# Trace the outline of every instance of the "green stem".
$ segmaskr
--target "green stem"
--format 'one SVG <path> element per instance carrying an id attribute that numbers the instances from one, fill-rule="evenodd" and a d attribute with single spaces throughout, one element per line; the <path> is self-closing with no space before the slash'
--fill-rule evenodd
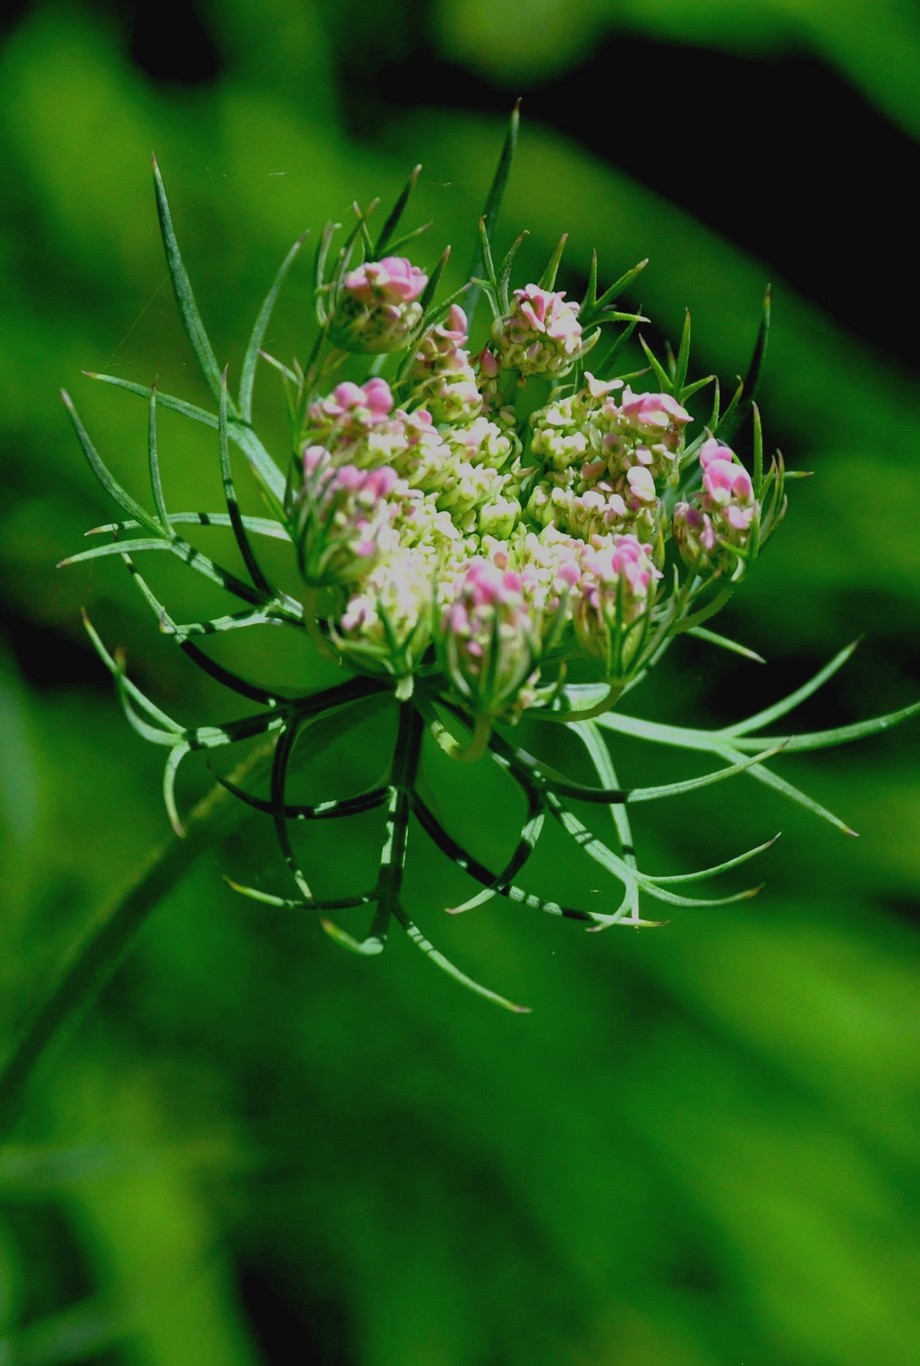
<path id="1" fill-rule="evenodd" d="M 493 725 L 493 718 L 487 714 L 477 714 L 470 742 L 464 747 L 459 747 L 451 756 L 461 762 L 472 762 L 478 759 L 486 752 Z"/>
<path id="2" fill-rule="evenodd" d="M 597 703 L 583 710 L 574 708 L 564 716 L 564 720 L 569 723 L 579 723 L 586 722 L 606 713 L 613 708 L 624 690 L 624 684 L 611 684 L 603 698 Z"/>
<path id="3" fill-rule="evenodd" d="M 172 838 L 163 842 L 152 851 L 123 888 L 106 905 L 81 944 L 77 946 L 48 997 L 30 1021 L 15 1048 L 0 1069 L 0 1140 L 7 1134 L 17 1120 L 28 1084 L 43 1055 L 68 1023 L 92 999 L 115 970 L 131 942 L 160 901 L 205 850 L 246 816 L 248 810 L 225 788 L 217 784 L 190 812 L 184 839 Z M 274 736 L 236 768 L 231 779 L 239 786 L 267 762 L 275 743 Z"/>

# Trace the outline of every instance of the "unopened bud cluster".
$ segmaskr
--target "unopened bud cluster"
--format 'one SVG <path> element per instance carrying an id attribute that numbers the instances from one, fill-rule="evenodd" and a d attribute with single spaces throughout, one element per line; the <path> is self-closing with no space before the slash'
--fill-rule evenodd
<path id="1" fill-rule="evenodd" d="M 386 380 L 378 362 L 363 384 L 347 379 L 322 392 L 323 368 L 303 400 L 292 520 L 310 624 L 352 668 L 393 677 L 406 697 L 418 672 L 442 673 L 445 692 L 474 716 L 508 721 L 551 700 L 572 667 L 620 692 L 651 658 L 664 622 L 689 609 L 702 585 L 740 575 L 761 515 L 752 480 L 732 450 L 704 430 L 688 445 L 693 418 L 674 393 L 642 389 L 642 377 L 604 377 L 584 365 L 608 317 L 597 307 L 585 328 L 580 305 L 551 287 L 530 283 L 511 292 L 486 287 L 494 318 L 477 351 L 470 345 L 467 316 L 459 303 L 429 308 L 429 277 L 406 257 L 388 256 L 339 273 L 326 329 L 342 365 L 350 354 L 403 356 Z"/>

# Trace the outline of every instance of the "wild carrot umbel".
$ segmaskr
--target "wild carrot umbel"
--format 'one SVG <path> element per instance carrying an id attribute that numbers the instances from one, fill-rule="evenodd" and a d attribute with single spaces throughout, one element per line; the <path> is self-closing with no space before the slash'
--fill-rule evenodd
<path id="1" fill-rule="evenodd" d="M 513 283 L 520 237 L 499 261 L 495 254 L 498 213 L 518 131 L 515 116 L 487 203 L 470 278 L 451 295 L 439 295 L 448 255 L 428 256 L 400 225 L 417 178 L 414 174 L 375 238 L 370 213 L 358 210 L 340 245 L 334 228 L 324 230 L 314 257 L 314 325 L 301 361 L 266 357 L 262 346 L 276 298 L 302 243 L 283 261 L 252 331 L 233 392 L 197 311 L 158 168 L 154 187 L 167 260 L 182 320 L 214 402 L 210 410 L 114 376 L 96 377 L 147 400 L 152 511 L 138 504 L 111 476 L 67 398 L 82 450 L 125 518 L 100 529 L 105 541 L 66 562 L 120 556 L 161 626 L 213 679 L 253 703 L 252 714 L 226 725 L 194 724 L 169 716 L 132 681 L 90 626 L 91 639 L 111 672 L 131 725 L 167 750 L 165 805 L 179 834 L 175 775 L 184 756 L 263 738 L 271 761 L 263 790 L 220 779 L 245 811 L 262 810 L 275 824 L 287 889 L 237 888 L 266 905 L 312 912 L 333 939 L 362 954 L 380 953 L 394 918 L 445 972 L 493 1001 L 520 1010 L 449 963 L 410 918 L 402 888 L 408 855 L 419 828 L 480 887 L 459 911 L 496 896 L 594 928 L 652 925 L 646 907 L 718 905 L 752 896 L 757 887 L 716 897 L 690 897 L 682 885 L 733 870 L 773 841 L 683 875 L 654 876 L 642 869 L 630 829 L 630 808 L 745 774 L 846 830 L 839 819 L 766 766 L 780 750 L 805 750 L 872 734 L 917 712 L 917 706 L 837 731 L 790 735 L 763 732 L 808 697 L 844 663 L 852 647 L 788 697 L 746 721 L 711 730 L 637 720 L 620 703 L 683 634 L 749 654 L 705 625 L 743 581 L 786 511 L 785 472 L 779 454 L 765 462 L 760 418 L 754 400 L 768 332 L 769 294 L 749 371 L 726 404 L 713 376 L 690 378 L 690 319 L 674 352 L 661 359 L 641 335 L 646 318 L 622 305 L 645 263 L 601 289 L 596 255 L 581 298 L 556 287 L 565 238 L 538 279 Z M 498 767 L 525 813 L 502 867 L 487 867 L 445 826 L 426 788 L 426 764 L 435 746 L 458 761 Z M 372 706 L 392 714 L 394 741 L 385 774 L 372 788 L 307 804 L 293 801 L 288 779 L 322 737 L 346 732 Z M 342 671 L 338 685 L 301 694 L 275 689 L 259 677 L 260 651 L 240 673 L 218 662 L 202 638 L 228 631 L 243 633 L 268 623 L 302 636 Z M 212 430 L 227 505 L 220 512 L 169 511 L 158 468 L 158 410 L 177 412 Z M 380 855 L 372 883 L 336 899 L 314 895 L 309 851 L 302 857 L 293 826 L 379 812 Z M 543 897 L 528 881 L 528 863 L 548 817 L 610 876 L 616 891 L 605 910 L 589 909 Z M 137 557 L 156 549 L 175 555 L 243 605 L 203 621 L 180 624 L 137 568 Z M 612 756 L 618 735 L 711 755 L 705 776 L 631 789 L 620 788 Z M 554 769 L 519 741 L 523 719 L 566 729 L 582 743 L 597 780 L 587 785 Z M 280 374 L 291 416 L 290 448 L 271 451 L 253 428 L 253 385 L 261 365 Z M 232 572 L 185 538 L 188 524 L 230 529 L 245 572 Z M 258 517 L 240 511 L 231 455 L 242 454 L 265 506 Z M 573 802 L 611 808 L 610 838 L 602 839 L 578 816 Z M 281 587 L 260 548 L 272 539 L 287 547 L 292 578 Z M 354 929 L 362 908 L 373 908 L 369 929 Z M 736 446 L 750 432 L 744 463 Z"/>

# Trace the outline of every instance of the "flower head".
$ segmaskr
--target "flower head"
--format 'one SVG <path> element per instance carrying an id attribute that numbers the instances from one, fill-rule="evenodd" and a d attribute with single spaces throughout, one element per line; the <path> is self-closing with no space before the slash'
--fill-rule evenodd
<path id="1" fill-rule="evenodd" d="M 492 339 L 500 366 L 517 370 L 522 377 L 546 373 L 560 378 L 569 371 L 584 349 L 582 331 L 578 318 L 578 304 L 566 302 L 564 291 L 550 291 L 529 283 L 525 288 L 515 290 L 510 314 L 495 321 L 492 331 Z"/>
<path id="2" fill-rule="evenodd" d="M 446 323 L 433 325 L 422 335 L 409 373 L 416 382 L 413 399 L 427 408 L 435 420 L 450 424 L 469 422 L 478 416 L 484 404 L 467 348 L 467 318 L 460 306 L 454 303 L 450 309 Z"/>
<path id="3" fill-rule="evenodd" d="M 428 277 L 405 257 L 388 256 L 378 261 L 366 262 L 344 276 L 332 316 L 331 335 L 336 344 L 349 351 L 368 353 L 386 353 L 402 348 L 421 320 L 423 310 L 417 301 L 425 289 Z"/>
<path id="4" fill-rule="evenodd" d="M 730 448 L 713 437 L 701 446 L 699 457 L 702 487 L 691 496 L 691 502 L 679 502 L 674 509 L 672 530 L 679 553 L 691 568 L 720 572 L 731 568 L 736 576 L 743 572 L 745 555 L 760 511 L 750 476 Z"/>
<path id="5" fill-rule="evenodd" d="M 538 647 L 533 610 L 525 597 L 522 575 L 511 569 L 501 569 L 493 562 L 477 556 L 468 563 L 442 610 L 440 625 L 440 646 L 446 672 L 463 701 L 475 715 L 500 716 L 513 711 L 522 688 L 534 673 Z"/>
<path id="6" fill-rule="evenodd" d="M 336 464 L 328 449 L 319 445 L 311 445 L 303 453 L 303 483 L 298 497 L 297 536 L 298 559 L 305 583 L 312 588 L 348 583 L 364 577 L 379 557 L 394 547 L 394 536 L 388 533 L 397 505 L 393 495 L 399 482 L 395 471 L 386 466 L 367 471 L 351 464 Z"/>
<path id="7" fill-rule="evenodd" d="M 662 576 L 652 557 L 652 547 L 631 535 L 616 535 L 607 539 L 596 538 L 582 553 L 575 624 L 579 640 L 586 654 L 599 665 L 603 678 L 610 683 L 621 683 L 629 678 L 639 660 L 642 646 L 651 623 L 651 612 L 655 598 L 655 584 Z"/>

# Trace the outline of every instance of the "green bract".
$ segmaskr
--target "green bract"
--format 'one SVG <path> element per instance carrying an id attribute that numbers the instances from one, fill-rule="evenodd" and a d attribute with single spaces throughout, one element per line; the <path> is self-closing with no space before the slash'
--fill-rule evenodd
<path id="1" fill-rule="evenodd" d="M 847 648 L 806 686 L 746 722 L 713 731 L 657 724 L 631 717 L 620 702 L 683 632 L 749 654 L 703 625 L 729 598 L 785 511 L 784 472 L 779 456 L 765 469 L 759 416 L 753 402 L 767 336 L 769 295 L 748 376 L 724 407 L 714 379 L 689 380 L 689 319 L 675 354 L 659 360 L 637 330 L 646 319 L 615 306 L 644 263 L 599 292 L 596 257 L 584 296 L 578 303 L 554 288 L 565 239 L 538 282 L 511 287 L 519 239 L 500 262 L 494 256 L 496 220 L 518 129 L 514 118 L 490 195 L 468 284 L 447 299 L 437 298 L 447 252 L 428 274 L 398 252 L 418 235 L 397 236 L 417 171 L 374 240 L 363 212 L 338 251 L 332 229 L 321 235 L 315 266 L 316 335 L 302 364 L 263 357 L 263 342 L 277 296 L 302 242 L 285 257 L 253 328 L 234 393 L 208 339 L 183 265 L 159 171 L 154 167 L 156 198 L 169 270 L 182 320 L 214 402 L 210 410 L 113 376 L 96 377 L 144 398 L 149 406 L 150 512 L 114 480 L 65 395 L 86 458 L 125 518 L 98 529 L 106 541 L 66 562 L 120 556 L 163 630 L 212 678 L 252 702 L 252 714 L 228 724 L 189 725 L 168 715 L 134 684 L 88 623 L 91 640 L 114 677 L 127 717 L 138 733 L 167 749 L 164 794 L 173 827 L 182 834 L 174 778 L 185 755 L 262 738 L 266 785 L 258 789 L 258 764 L 219 781 L 245 812 L 256 807 L 273 820 L 289 881 L 287 891 L 237 888 L 267 905 L 313 910 L 330 936 L 363 955 L 381 952 L 394 918 L 432 960 L 464 985 L 511 1009 L 522 1009 L 473 981 L 435 949 L 407 913 L 402 891 L 412 822 L 481 887 L 460 911 L 496 895 L 594 928 L 655 925 L 645 906 L 720 905 L 754 895 L 756 888 L 718 897 L 690 897 L 683 886 L 734 869 L 768 844 L 684 875 L 656 876 L 640 868 L 630 827 L 630 808 L 745 773 L 846 830 L 838 819 L 766 766 L 779 751 L 810 749 L 872 734 L 917 712 L 917 706 L 852 727 L 810 735 L 774 734 L 771 728 L 846 662 Z M 423 778 L 428 745 L 459 759 L 498 766 L 525 807 L 519 835 L 502 868 L 486 867 L 444 826 Z M 387 770 L 376 787 L 309 805 L 292 802 L 287 782 L 293 766 L 372 708 L 393 713 L 395 741 Z M 261 683 L 256 651 L 246 677 L 219 664 L 197 639 L 268 623 L 309 636 L 319 654 L 340 664 L 343 682 L 296 696 Z M 291 834 L 294 823 L 344 818 L 379 810 L 380 856 L 375 881 L 346 898 L 318 899 Z M 169 511 L 158 472 L 157 413 L 163 407 L 213 429 L 226 504 L 225 511 Z M 546 899 L 527 884 L 527 865 L 548 816 L 612 877 L 615 891 L 604 913 Z M 177 622 L 138 570 L 137 559 L 150 550 L 176 555 L 243 605 L 205 621 Z M 643 788 L 620 788 L 611 749 L 618 735 L 712 754 L 713 767 L 704 777 Z M 568 728 L 583 744 L 598 781 L 588 786 L 561 774 L 516 740 L 523 717 Z M 271 452 L 253 429 L 253 385 L 262 357 L 281 373 L 292 417 L 291 450 Z M 231 528 L 246 572 L 234 574 L 184 539 L 187 526 Z M 241 451 L 264 500 L 265 516 L 242 515 L 234 483 L 231 449 Z M 299 589 L 277 587 L 258 548 L 269 538 L 288 545 Z M 614 818 L 604 841 L 578 818 L 572 802 L 607 806 Z M 746 417 L 753 433 L 750 471 L 727 444 Z M 473 314 L 480 299 L 492 308 L 477 352 L 468 344 Z M 630 340 L 639 339 L 647 365 L 620 374 Z M 364 933 L 331 916 L 374 907 Z M 686 407 L 694 399 L 707 405 L 700 421 Z"/>

